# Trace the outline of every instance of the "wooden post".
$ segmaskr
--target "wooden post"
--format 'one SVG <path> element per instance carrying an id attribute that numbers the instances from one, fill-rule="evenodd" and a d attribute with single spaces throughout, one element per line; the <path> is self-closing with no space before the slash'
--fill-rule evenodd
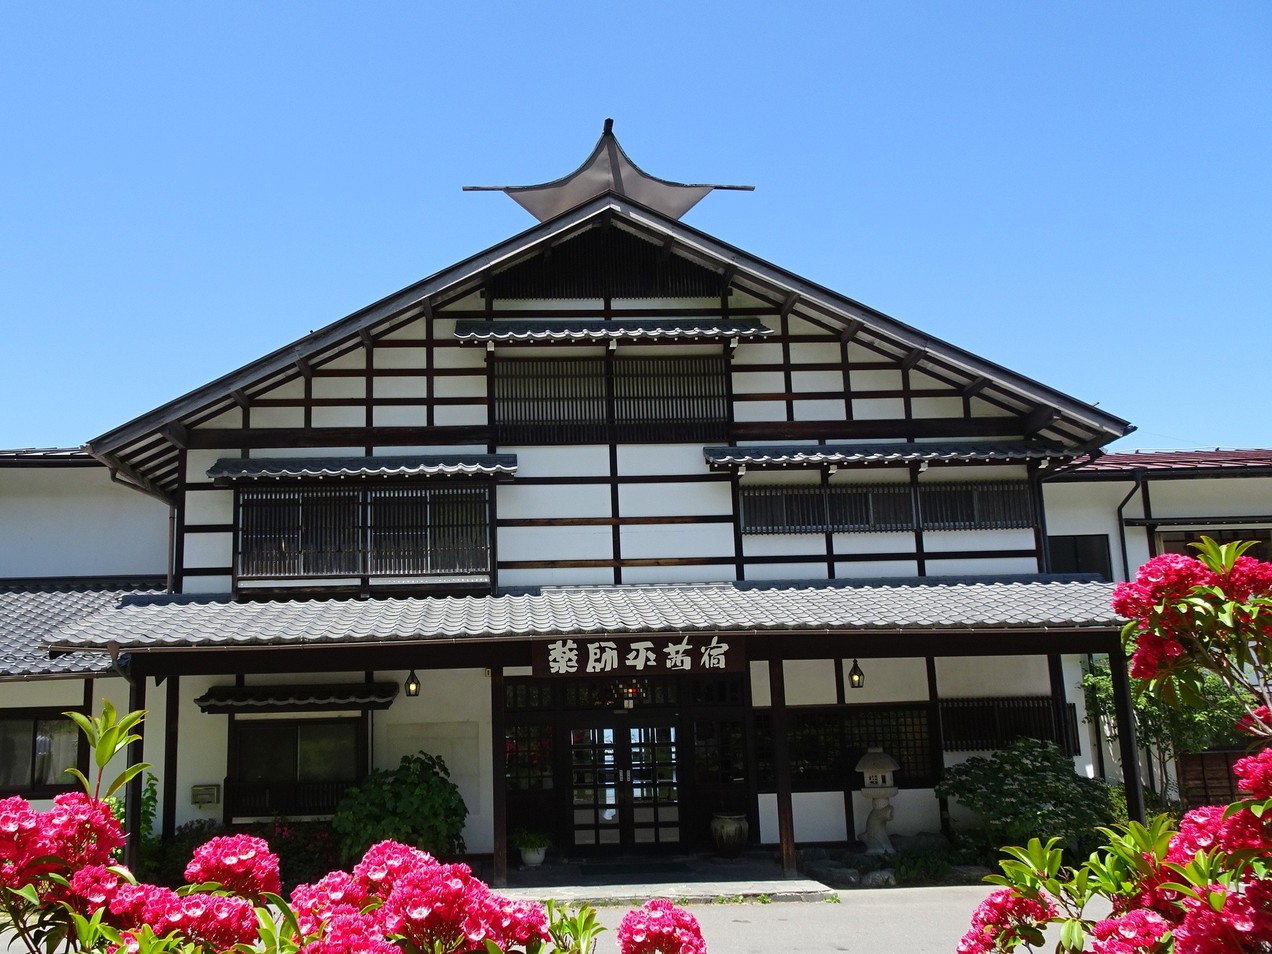
<path id="1" fill-rule="evenodd" d="M 493 820 L 493 851 L 491 884 L 497 887 L 506 886 L 507 877 L 506 765 L 507 761 L 505 719 L 505 683 L 502 663 L 498 662 L 490 669 L 491 697 Z"/>
<path id="2" fill-rule="evenodd" d="M 797 873 L 797 865 L 793 827 L 793 807 L 784 683 L 783 663 L 781 659 L 769 659 L 770 694 L 778 823 L 781 861 L 784 875 L 794 877 Z"/>
<path id="3" fill-rule="evenodd" d="M 1125 656 L 1119 648 L 1109 653 L 1110 672 L 1112 680 L 1116 721 L 1129 820 L 1143 823 L 1147 818 L 1139 766 L 1139 749 L 1136 735 L 1135 720 Z"/>
<path id="4" fill-rule="evenodd" d="M 164 763 L 161 831 L 164 838 L 170 838 L 175 834 L 176 820 L 177 786 L 177 769 L 179 741 L 180 676 L 171 674 L 168 678 L 166 693 L 164 735 Z"/>
<path id="5" fill-rule="evenodd" d="M 143 786 L 143 773 L 139 773 L 126 784 L 125 828 L 127 835 L 127 842 L 125 846 L 125 865 L 132 871 L 138 870 L 140 844 L 142 836 L 141 825 L 141 802 Z M 146 704 L 146 676 L 134 676 L 130 683 L 130 689 L 128 711 L 138 711 L 144 709 Z M 126 754 L 127 764 L 132 765 L 144 760 L 144 739 L 140 738 L 128 747 Z M 144 735 L 145 728 L 144 723 L 134 730 L 137 735 Z"/>

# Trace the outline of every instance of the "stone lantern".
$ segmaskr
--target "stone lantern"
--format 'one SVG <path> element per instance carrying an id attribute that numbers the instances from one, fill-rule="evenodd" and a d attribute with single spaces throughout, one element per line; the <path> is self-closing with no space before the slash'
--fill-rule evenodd
<path id="1" fill-rule="evenodd" d="M 868 854 L 891 854 L 895 852 L 887 832 L 887 824 L 893 817 L 894 810 L 889 801 L 899 792 L 894 782 L 894 772 L 900 768 L 899 763 L 878 746 L 871 746 L 856 764 L 855 769 L 863 773 L 864 779 L 862 794 L 872 799 L 873 807 L 868 817 L 865 831 L 858 836 L 866 845 Z"/>

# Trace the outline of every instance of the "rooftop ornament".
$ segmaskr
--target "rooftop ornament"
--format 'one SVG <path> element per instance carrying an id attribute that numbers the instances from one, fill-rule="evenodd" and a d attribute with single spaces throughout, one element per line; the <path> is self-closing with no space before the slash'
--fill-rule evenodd
<path id="1" fill-rule="evenodd" d="M 463 191 L 503 191 L 543 223 L 598 196 L 610 191 L 673 219 L 679 219 L 712 190 L 754 191 L 753 185 L 690 184 L 680 183 L 651 176 L 633 163 L 613 135 L 613 119 L 606 119 L 603 132 L 592 152 L 580 167 L 564 177 L 543 184 L 518 186 L 465 186 Z"/>

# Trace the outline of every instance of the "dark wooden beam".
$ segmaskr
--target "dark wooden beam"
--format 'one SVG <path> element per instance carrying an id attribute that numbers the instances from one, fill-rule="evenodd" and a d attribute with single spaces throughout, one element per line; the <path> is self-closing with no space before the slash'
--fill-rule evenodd
<path id="1" fill-rule="evenodd" d="M 455 426 L 451 427 L 317 427 L 304 431 L 286 428 L 219 428 L 190 431 L 189 449 L 243 449 L 285 447 L 332 447 L 365 445 L 386 446 L 457 443 L 462 444 L 486 444 L 490 428 L 482 426 Z"/>
<path id="2" fill-rule="evenodd" d="M 243 410 L 250 410 L 250 400 L 243 389 L 234 389 L 230 391 L 230 396 L 238 407 Z"/>
<path id="3" fill-rule="evenodd" d="M 184 449 L 188 447 L 190 430 L 178 421 L 171 421 L 160 428 L 160 432 L 167 441 L 174 447 L 178 449 Z"/>
<path id="4" fill-rule="evenodd" d="M 1032 436 L 1059 419 L 1060 415 L 1056 409 L 1043 406 L 1035 409 L 1024 418 L 1023 430 L 1024 436 Z"/>
<path id="5" fill-rule="evenodd" d="M 982 376 L 974 379 L 965 386 L 962 390 L 963 397 L 972 397 L 978 394 L 992 383 L 988 378 Z"/>
<path id="6" fill-rule="evenodd" d="M 1019 436 L 1021 424 L 1019 418 L 930 418 L 907 421 L 881 420 L 766 422 L 737 422 L 729 426 L 729 437 L 734 440 L 763 440 L 770 441 L 893 438 L 902 429 L 912 438 L 998 437 Z"/>
<path id="7" fill-rule="evenodd" d="M 724 291 L 729 289 L 737 273 L 737 267 L 735 263 L 729 263 L 724 269 L 721 276 L 721 287 Z"/>
<path id="8" fill-rule="evenodd" d="M 914 349 L 905 357 L 901 364 L 902 371 L 908 371 L 912 369 L 925 357 L 926 353 L 923 349 Z"/>
<path id="9" fill-rule="evenodd" d="M 124 852 L 124 864 L 132 870 L 137 870 L 142 836 L 141 805 L 143 786 L 143 773 L 139 773 L 126 784 L 125 829 L 128 834 Z M 146 677 L 133 674 L 130 683 L 128 711 L 140 711 L 146 709 Z M 126 759 L 127 765 L 134 765 L 144 761 L 144 738 L 139 738 L 128 746 Z M 139 736 L 144 736 L 146 728 L 143 722 L 132 731 Z"/>
<path id="10" fill-rule="evenodd" d="M 175 832 L 176 824 L 177 790 L 177 775 L 179 752 L 180 675 L 174 675 L 168 678 L 166 689 L 164 730 L 164 758 L 163 795 L 161 819 L 161 832 L 164 838 L 171 838 Z"/>
<path id="11" fill-rule="evenodd" d="M 1110 672 L 1114 698 L 1114 705 L 1128 817 L 1130 821 L 1144 823 L 1146 819 L 1146 808 L 1139 768 L 1139 750 L 1131 691 L 1124 652 L 1119 644 L 1116 649 L 1109 653 Z"/>
<path id="12" fill-rule="evenodd" d="M 359 329 L 359 336 L 365 348 L 370 349 L 374 347 L 374 337 L 368 327 L 363 327 Z"/>
<path id="13" fill-rule="evenodd" d="M 784 318 L 788 317 L 798 301 L 798 295 L 793 292 L 789 292 L 786 296 L 779 308 L 779 317 Z"/>
<path id="14" fill-rule="evenodd" d="M 840 334 L 840 338 L 843 343 L 848 343 L 853 340 L 863 327 L 863 322 L 859 319 L 855 319 L 848 320 Z"/>
<path id="15" fill-rule="evenodd" d="M 306 358 L 302 357 L 297 357 L 294 364 L 300 375 L 307 381 L 312 379 L 314 371 L 312 366 Z"/>
<path id="16" fill-rule="evenodd" d="M 497 887 L 505 887 L 507 882 L 507 835 L 506 792 L 507 750 L 505 723 L 505 684 L 503 666 L 490 667 L 492 754 L 493 849 L 491 884 Z"/>
<path id="17" fill-rule="evenodd" d="M 675 244 L 674 236 L 667 235 L 662 242 L 659 253 L 659 262 L 664 263 L 670 258 Z"/>

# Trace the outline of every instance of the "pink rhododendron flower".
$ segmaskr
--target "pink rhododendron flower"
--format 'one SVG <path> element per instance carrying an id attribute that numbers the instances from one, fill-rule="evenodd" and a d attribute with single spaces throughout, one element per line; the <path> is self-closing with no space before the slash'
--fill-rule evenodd
<path id="1" fill-rule="evenodd" d="M 297 954 L 401 954 L 401 948 L 384 938 L 377 924 L 371 919 L 356 913 L 342 912 L 334 915 L 325 926 L 320 937 L 301 946 Z"/>
<path id="2" fill-rule="evenodd" d="M 1272 798 L 1272 746 L 1254 755 L 1241 759 L 1234 764 L 1233 771 L 1238 779 L 1238 788 L 1242 791 L 1248 793 L 1255 799 L 1263 799 Z"/>
<path id="3" fill-rule="evenodd" d="M 1094 954 L 1139 954 L 1153 951 L 1172 926 L 1160 914 L 1153 910 L 1135 909 L 1120 917 L 1110 918 L 1096 923 L 1091 930 L 1093 941 L 1091 949 Z"/>
<path id="4" fill-rule="evenodd" d="M 1020 926 L 1036 926 L 1057 915 L 1054 907 L 1048 900 L 1026 898 L 1007 887 L 993 892 L 978 906 L 973 915 L 970 930 L 963 936 L 957 948 L 958 954 L 983 954 L 994 949 L 996 944 L 1004 943 L 1004 949 L 1012 943 Z"/>
<path id="5" fill-rule="evenodd" d="M 423 867 L 435 866 L 439 863 L 429 854 L 416 848 L 392 841 L 385 840 L 372 846 L 353 870 L 353 876 L 368 894 L 383 898 L 390 893 L 396 880 L 401 874 Z"/>
<path id="6" fill-rule="evenodd" d="M 623 918 L 617 931 L 617 938 L 621 954 L 705 954 L 706 946 L 696 917 L 665 899 L 651 899 L 639 909 L 628 912 Z"/>
<path id="7" fill-rule="evenodd" d="M 1183 902 L 1186 912 L 1182 922 L 1174 928 L 1175 954 L 1247 954 L 1264 949 L 1263 945 L 1272 943 L 1272 929 L 1266 911 L 1259 911 L 1248 896 L 1232 893 L 1222 886 L 1211 885 L 1206 891 L 1224 896 L 1221 910 L 1216 912 L 1209 902 L 1187 899 Z"/>
<path id="8" fill-rule="evenodd" d="M 1119 583 L 1115 587 L 1112 605 L 1115 612 L 1129 619 L 1146 621 L 1156 606 L 1175 601 L 1187 595 L 1194 586 L 1216 584 L 1220 579 L 1201 562 L 1195 558 L 1179 554 L 1163 554 L 1149 560 L 1140 568 L 1134 581 Z"/>
<path id="9" fill-rule="evenodd" d="M 366 888 L 350 874 L 342 871 L 332 871 L 312 885 L 301 884 L 292 892 L 291 905 L 302 933 L 312 934 L 318 931 L 323 922 L 342 915 L 358 915 L 369 898 Z"/>
<path id="10" fill-rule="evenodd" d="M 1219 582 L 1230 599 L 1244 602 L 1253 597 L 1272 595 L 1272 565 L 1247 556 L 1237 557 L 1232 570 Z"/>
<path id="11" fill-rule="evenodd" d="M 1266 823 L 1247 810 L 1242 810 L 1225 819 L 1226 806 L 1204 806 L 1188 812 L 1181 821 L 1177 834 L 1172 837 L 1167 856 L 1168 861 L 1179 864 L 1186 864 L 1194 859 L 1198 851 L 1222 850 L 1228 852 L 1249 849 L 1261 850 L 1272 847 L 1272 832 Z"/>
<path id="12" fill-rule="evenodd" d="M 195 850 L 193 858 L 184 871 L 189 883 L 216 882 L 228 891 L 255 899 L 265 892 L 277 894 L 280 890 L 279 865 L 277 856 L 270 852 L 268 844 L 262 838 L 246 835 L 214 837 Z"/>

